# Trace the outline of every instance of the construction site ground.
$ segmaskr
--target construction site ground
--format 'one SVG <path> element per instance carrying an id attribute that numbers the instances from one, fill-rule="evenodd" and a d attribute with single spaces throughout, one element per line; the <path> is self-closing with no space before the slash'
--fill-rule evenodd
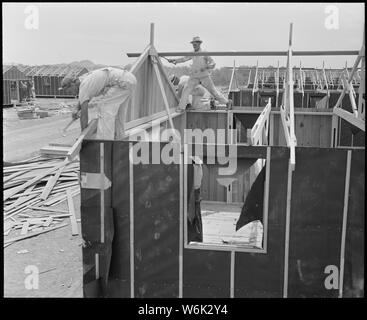
<path id="1" fill-rule="evenodd" d="M 82 238 L 80 233 L 76 236 L 72 236 L 70 224 L 62 228 L 14 243 L 4 248 L 4 297 L 82 297 Z M 51 143 L 73 144 L 80 133 L 80 127 L 78 121 L 71 126 L 65 137 L 62 136 L 62 130 L 71 119 L 70 113 L 57 113 L 58 107 L 62 101 L 68 104 L 75 102 L 69 99 L 37 99 L 36 103 L 44 110 L 50 110 L 50 117 L 39 119 L 19 120 L 14 108 L 3 109 L 3 161 L 11 162 L 25 160 L 38 154 L 41 148 Z M 39 274 L 38 289 L 27 289 L 25 283 L 28 274 L 26 268 L 28 266 L 38 266 Z M 80 219 L 80 195 L 74 197 L 74 203 L 77 219 Z M 67 210 L 67 202 L 65 201 L 59 205 L 54 207 L 56 209 Z M 78 224 L 80 232 L 80 222 Z"/>

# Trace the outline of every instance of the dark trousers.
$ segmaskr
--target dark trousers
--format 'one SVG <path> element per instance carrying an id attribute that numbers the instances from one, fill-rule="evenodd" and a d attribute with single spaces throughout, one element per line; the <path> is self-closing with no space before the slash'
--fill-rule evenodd
<path id="1" fill-rule="evenodd" d="M 200 188 L 195 190 L 191 193 L 190 198 L 190 202 L 195 205 L 189 205 L 189 210 L 193 210 L 195 212 L 188 213 L 188 216 L 192 218 L 190 219 L 189 217 L 188 222 L 188 241 L 202 242 L 203 240 L 202 222 L 201 211 L 201 205 Z"/>

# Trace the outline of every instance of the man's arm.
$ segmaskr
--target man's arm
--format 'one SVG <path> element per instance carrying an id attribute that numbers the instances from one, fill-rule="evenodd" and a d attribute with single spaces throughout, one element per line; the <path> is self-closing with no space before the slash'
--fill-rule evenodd
<path id="1" fill-rule="evenodd" d="M 88 105 L 89 101 L 87 100 L 82 103 L 80 107 L 81 111 L 80 118 L 81 130 L 83 131 L 88 125 Z"/>
<path id="2" fill-rule="evenodd" d="M 182 63 L 190 60 L 193 58 L 190 56 L 185 56 L 187 57 L 183 57 L 176 59 L 170 59 L 169 62 L 175 64 Z"/>

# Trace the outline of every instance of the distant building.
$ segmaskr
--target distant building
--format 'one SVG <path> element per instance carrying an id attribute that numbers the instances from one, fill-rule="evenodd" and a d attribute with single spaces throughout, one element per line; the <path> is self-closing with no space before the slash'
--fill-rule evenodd
<path id="1" fill-rule="evenodd" d="M 34 84 L 35 93 L 36 97 L 76 97 L 78 94 L 78 92 L 73 92 L 69 89 L 70 90 L 58 90 L 61 86 L 61 82 L 64 77 L 69 76 L 78 77 L 88 72 L 87 68 L 78 66 L 62 65 L 63 66 L 57 65 L 52 66 L 48 65 L 44 66 L 26 67 L 25 72 L 27 78 L 33 80 Z"/>
<path id="2" fill-rule="evenodd" d="M 3 68 L 3 105 L 11 105 L 29 99 L 31 96 L 31 85 L 29 79 L 24 72 L 21 71 L 17 66 L 11 65 L 4 65 Z"/>

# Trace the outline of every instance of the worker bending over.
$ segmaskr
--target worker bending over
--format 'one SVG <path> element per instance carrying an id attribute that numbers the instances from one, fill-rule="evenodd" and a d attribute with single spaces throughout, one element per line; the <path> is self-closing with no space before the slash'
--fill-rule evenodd
<path id="1" fill-rule="evenodd" d="M 98 125 L 97 126 L 97 139 L 119 140 L 124 137 L 125 125 L 127 109 L 131 102 L 132 98 L 137 82 L 135 76 L 129 71 L 111 67 L 107 67 L 92 71 L 78 78 L 66 77 L 62 80 L 61 89 L 74 88 L 79 90 L 79 95 L 77 108 L 72 115 L 74 119 L 78 118 L 80 113 L 81 130 L 84 130 L 88 125 L 88 107 L 92 107 L 97 106 Z M 90 103 L 93 98 L 93 103 Z"/>
<path id="2" fill-rule="evenodd" d="M 185 108 L 190 94 L 196 86 L 200 84 L 209 91 L 210 94 L 221 104 L 226 104 L 229 109 L 232 105 L 232 101 L 226 98 L 215 88 L 214 84 L 210 75 L 211 70 L 215 69 L 215 63 L 210 56 L 188 56 L 177 59 L 173 59 L 167 60 L 173 64 L 182 63 L 188 61 L 192 59 L 193 61 L 191 68 L 190 76 L 187 85 L 183 90 L 178 109 L 183 111 Z M 191 42 L 193 46 L 194 52 L 204 52 L 201 48 L 202 40 L 198 37 L 194 37 Z"/>

